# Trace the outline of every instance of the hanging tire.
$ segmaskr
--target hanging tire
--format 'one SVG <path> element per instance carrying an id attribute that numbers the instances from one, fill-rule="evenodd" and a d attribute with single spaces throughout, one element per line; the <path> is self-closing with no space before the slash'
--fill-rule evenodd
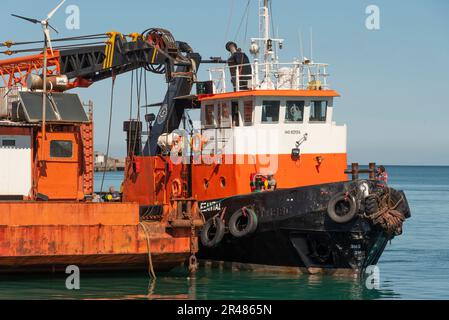
<path id="1" fill-rule="evenodd" d="M 225 225 L 223 221 L 218 217 L 216 217 L 209 220 L 204 226 L 201 232 L 201 237 L 200 235 L 202 245 L 207 248 L 214 248 L 218 246 L 222 240 L 225 234 Z"/>
<path id="2" fill-rule="evenodd" d="M 232 235 L 237 238 L 242 238 L 247 236 L 255 232 L 258 226 L 258 219 L 257 215 L 253 209 L 243 208 L 234 213 L 231 217 L 229 221 L 229 230 Z"/>
<path id="3" fill-rule="evenodd" d="M 367 216 L 371 216 L 378 212 L 379 212 L 379 206 L 377 198 L 375 195 L 371 195 L 365 199 L 365 213 Z"/>
<path id="4" fill-rule="evenodd" d="M 327 212 L 330 219 L 335 222 L 341 224 L 347 223 L 354 219 L 358 211 L 358 206 L 356 200 L 353 196 L 349 195 L 346 193 L 341 193 L 336 195 L 331 199 L 329 203 Z"/>

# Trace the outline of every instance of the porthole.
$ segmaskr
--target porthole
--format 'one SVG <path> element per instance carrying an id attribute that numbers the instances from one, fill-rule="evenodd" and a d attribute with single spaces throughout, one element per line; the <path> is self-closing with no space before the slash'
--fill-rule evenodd
<path id="1" fill-rule="evenodd" d="M 220 186 L 223 188 L 227 187 L 226 186 L 226 179 L 225 177 L 221 177 L 220 180 Z"/>

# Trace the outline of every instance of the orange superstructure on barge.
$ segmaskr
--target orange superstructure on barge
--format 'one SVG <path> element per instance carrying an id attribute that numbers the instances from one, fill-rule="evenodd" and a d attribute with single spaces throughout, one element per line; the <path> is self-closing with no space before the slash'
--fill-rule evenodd
<path id="1" fill-rule="evenodd" d="M 0 92 L 0 272 L 19 272 L 52 271 L 75 265 L 85 270 L 107 270 L 146 269 L 150 263 L 153 270 L 169 270 L 184 263 L 197 252 L 197 230 L 203 224 L 195 200 L 188 198 L 173 197 L 170 187 L 160 189 L 161 196 L 156 210 L 149 211 L 145 206 L 150 199 L 123 199 L 121 194 L 94 193 L 94 131 L 92 103 L 84 105 L 76 94 L 65 93 L 66 90 L 78 87 L 87 87 L 100 80 L 114 77 L 125 72 L 154 67 L 155 71 L 162 63 L 168 71 L 180 62 L 188 72 L 191 62 L 167 30 L 150 29 L 140 35 L 135 33 L 128 37 L 116 32 L 104 34 L 105 44 L 96 46 L 82 45 L 66 50 L 47 51 L 47 66 L 43 54 L 27 56 L 0 61 L 0 72 L 4 85 Z M 140 169 L 135 167 L 134 141 L 128 140 L 127 178 L 139 174 Z M 175 89 L 179 86 L 190 87 L 185 74 L 181 81 L 175 81 L 176 76 L 167 75 L 167 79 Z M 43 72 L 47 72 L 47 91 L 43 90 Z M 45 114 L 43 108 L 44 96 L 46 100 Z"/>

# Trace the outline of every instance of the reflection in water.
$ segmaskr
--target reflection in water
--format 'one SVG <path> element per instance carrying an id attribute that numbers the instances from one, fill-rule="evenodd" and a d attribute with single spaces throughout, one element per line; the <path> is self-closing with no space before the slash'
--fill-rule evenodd
<path id="1" fill-rule="evenodd" d="M 210 300 L 229 299 L 233 300 L 242 299 L 292 299 L 296 300 L 309 299 L 313 300 L 324 299 L 350 300 L 373 299 L 396 299 L 400 297 L 391 290 L 367 290 L 363 281 L 345 277 L 333 277 L 313 275 L 307 276 L 242 272 L 233 272 L 225 270 L 202 270 L 194 277 L 188 277 L 184 270 L 178 270 L 171 273 L 159 275 L 158 280 L 150 280 L 145 273 L 120 274 L 82 275 L 81 282 L 81 291 L 68 291 L 65 287 L 65 279 L 63 275 L 34 277 L 24 276 L 4 277 L 0 279 L 0 299 L 122 299 L 145 300 Z"/>

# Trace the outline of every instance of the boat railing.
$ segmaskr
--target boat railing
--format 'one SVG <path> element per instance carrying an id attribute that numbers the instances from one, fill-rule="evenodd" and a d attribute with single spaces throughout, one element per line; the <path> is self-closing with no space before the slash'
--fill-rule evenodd
<path id="1" fill-rule="evenodd" d="M 257 61 L 253 63 L 231 66 L 216 67 L 209 69 L 209 80 L 213 82 L 214 93 L 223 93 L 235 91 L 258 90 L 325 90 L 329 89 L 327 78 L 328 78 L 327 70 L 328 64 L 296 61 L 292 63 L 258 63 Z M 249 73 L 248 66 L 252 67 Z"/>

